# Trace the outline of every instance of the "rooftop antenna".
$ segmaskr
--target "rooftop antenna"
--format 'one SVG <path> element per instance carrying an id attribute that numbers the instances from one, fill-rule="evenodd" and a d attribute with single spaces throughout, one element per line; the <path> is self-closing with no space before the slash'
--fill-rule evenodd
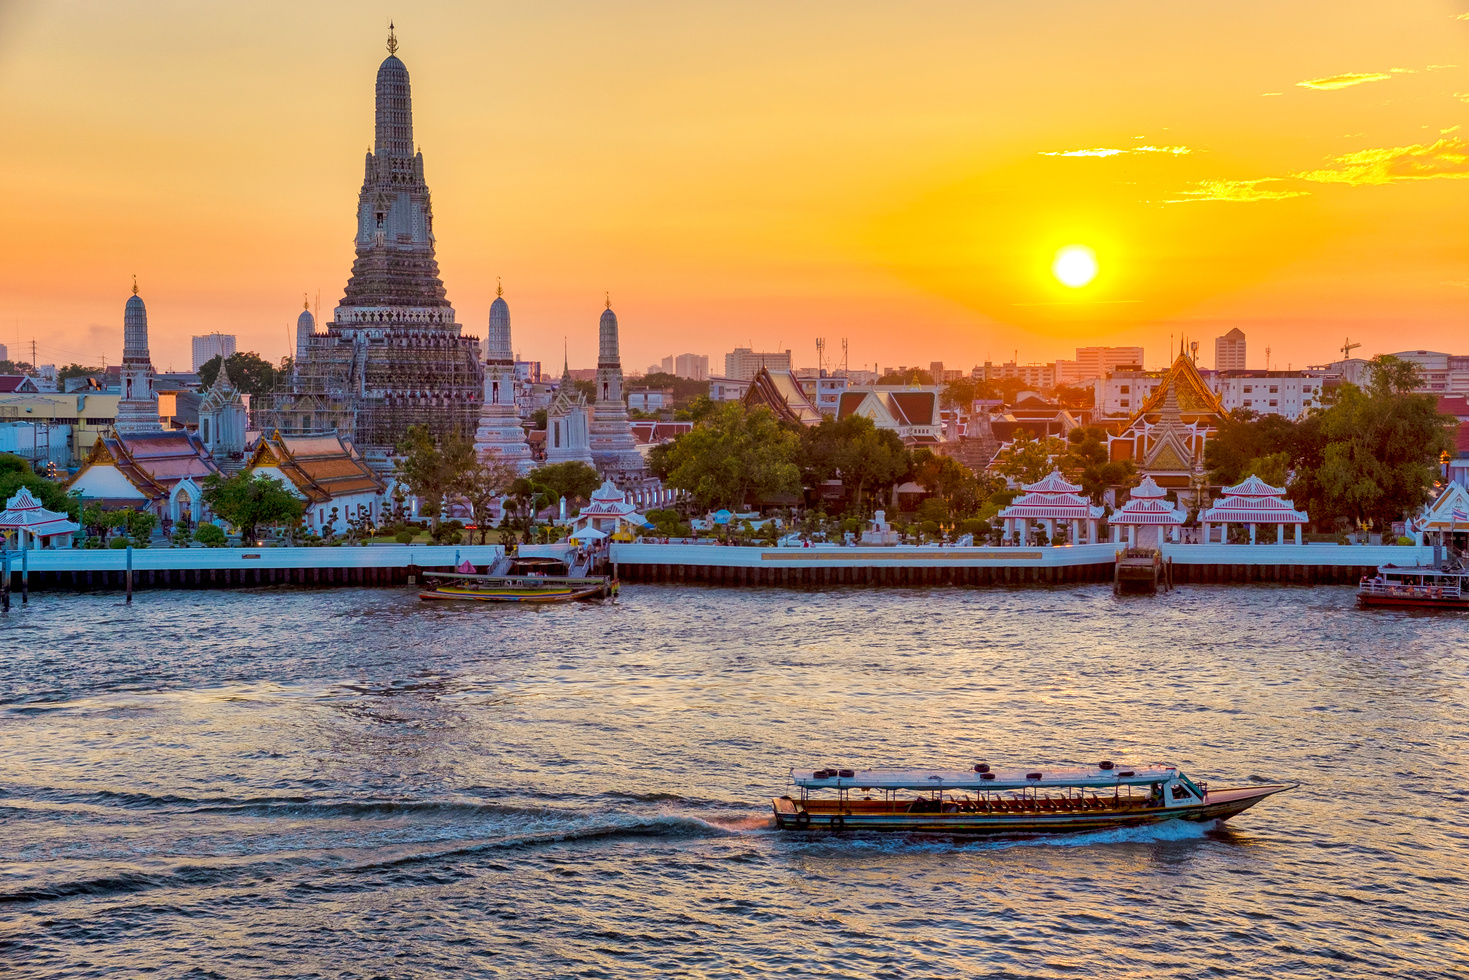
<path id="1" fill-rule="evenodd" d="M 1268 345 L 1265 349 L 1266 371 L 1268 372 L 1270 369 L 1270 361 L 1271 349 Z"/>
<path id="2" fill-rule="evenodd" d="M 817 337 L 815 343 L 818 355 L 818 371 L 819 375 L 824 375 L 825 371 L 825 358 L 824 354 L 825 346 L 825 338 Z"/>
<path id="3" fill-rule="evenodd" d="M 849 373 L 848 346 L 848 339 L 844 337 L 842 340 L 842 352 L 841 371 L 842 377 L 847 377 Z"/>

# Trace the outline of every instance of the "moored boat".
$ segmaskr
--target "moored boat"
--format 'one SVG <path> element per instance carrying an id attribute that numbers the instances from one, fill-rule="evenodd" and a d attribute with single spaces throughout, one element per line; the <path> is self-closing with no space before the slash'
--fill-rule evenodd
<path id="1" fill-rule="evenodd" d="M 1379 566 L 1376 576 L 1362 578 L 1359 584 L 1358 601 L 1361 606 L 1395 606 L 1450 609 L 1469 609 L 1469 571 L 1456 564 L 1450 567 L 1388 565 Z"/>
<path id="2" fill-rule="evenodd" d="M 800 792 L 771 801 L 779 830 L 905 831 L 947 834 L 1036 834 L 1095 831 L 1181 820 L 1198 822 L 1229 819 L 1270 796 L 1294 788 L 1294 784 L 1266 784 L 1213 789 L 1170 766 L 1122 767 L 1104 761 L 1093 769 L 995 771 L 983 763 L 970 770 L 861 770 L 841 769 L 791 770 L 791 780 Z"/>
<path id="3" fill-rule="evenodd" d="M 421 600 L 461 600 L 490 602 L 544 603 L 599 599 L 617 596 L 618 583 L 608 577 L 577 577 L 534 575 L 481 575 L 462 573 L 430 573 L 425 576 L 427 587 L 418 593 Z"/>

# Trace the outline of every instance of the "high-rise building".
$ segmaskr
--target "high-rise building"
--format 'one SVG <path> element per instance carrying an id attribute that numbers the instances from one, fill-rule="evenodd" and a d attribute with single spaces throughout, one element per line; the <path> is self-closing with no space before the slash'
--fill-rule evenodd
<path id="1" fill-rule="evenodd" d="M 390 31 L 387 57 L 379 66 L 375 86 L 375 131 L 373 148 L 366 153 L 364 178 L 356 210 L 355 258 L 345 292 L 323 334 L 307 335 L 306 354 L 296 366 L 293 390 L 289 395 L 256 396 L 256 427 L 299 432 L 346 426 L 367 462 L 381 473 L 391 467 L 390 455 L 410 425 L 424 424 L 437 439 L 452 434 L 470 439 L 476 432 L 485 376 L 473 337 L 463 336 L 440 276 L 436 258 L 432 208 L 422 153 L 415 150 L 409 73 L 397 55 L 398 41 Z M 298 356 L 301 351 L 302 325 L 298 325 Z"/>
<path id="2" fill-rule="evenodd" d="M 8 348 L 5 344 L 0 344 L 0 360 L 8 360 Z"/>
<path id="3" fill-rule="evenodd" d="M 673 359 L 673 373 L 676 377 L 699 381 L 707 381 L 709 377 L 709 359 L 707 355 L 698 355 L 689 353 L 679 355 Z"/>
<path id="4" fill-rule="evenodd" d="M 742 381 L 751 381 L 763 366 L 771 371 L 781 371 L 790 372 L 792 368 L 791 351 L 777 352 L 757 352 L 749 348 L 736 348 L 733 352 L 725 355 L 725 368 L 724 377 Z"/>
<path id="5" fill-rule="evenodd" d="M 1141 369 L 1144 357 L 1144 348 L 1137 346 L 1124 347 L 1094 347 L 1076 348 L 1075 367 L 1069 372 L 1072 376 L 1065 379 L 1068 383 L 1106 378 L 1108 374 L 1119 369 L 1130 368 Z"/>
<path id="6" fill-rule="evenodd" d="M 197 373 L 202 365 L 216 357 L 227 358 L 238 351 L 236 336 L 219 333 L 212 333 L 207 335 L 192 337 L 192 370 Z"/>
<path id="7" fill-rule="evenodd" d="M 1246 336 L 1239 328 L 1233 328 L 1226 334 L 1215 339 L 1215 371 L 1246 370 Z"/>

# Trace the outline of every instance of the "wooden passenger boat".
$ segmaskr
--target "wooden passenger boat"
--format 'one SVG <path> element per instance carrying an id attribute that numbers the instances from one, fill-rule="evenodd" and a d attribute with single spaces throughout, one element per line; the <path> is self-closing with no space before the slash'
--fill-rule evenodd
<path id="1" fill-rule="evenodd" d="M 616 596 L 618 584 L 608 577 L 579 578 L 562 576 L 530 575 L 482 575 L 463 573 L 430 573 L 425 576 L 427 587 L 419 593 L 420 600 L 462 600 L 486 602 L 510 602 L 543 603 L 601 599 Z"/>
<path id="2" fill-rule="evenodd" d="M 1215 789 L 1193 780 L 1174 767 L 1120 767 L 1105 761 L 1093 769 L 998 772 L 981 763 L 971 771 L 955 770 L 856 771 L 848 769 L 792 770 L 791 779 L 800 792 L 772 800 L 777 827 L 783 830 L 894 831 L 972 835 L 1024 835 L 1096 831 L 1182 820 L 1199 822 L 1229 819 L 1270 796 L 1294 788 L 1294 784 L 1266 784 Z"/>
<path id="3" fill-rule="evenodd" d="M 1383 606 L 1395 606 L 1448 609 L 1469 609 L 1469 571 L 1461 567 L 1399 566 L 1388 564 L 1379 567 L 1376 576 L 1362 578 L 1359 584 L 1358 601 L 1362 607 Z"/>

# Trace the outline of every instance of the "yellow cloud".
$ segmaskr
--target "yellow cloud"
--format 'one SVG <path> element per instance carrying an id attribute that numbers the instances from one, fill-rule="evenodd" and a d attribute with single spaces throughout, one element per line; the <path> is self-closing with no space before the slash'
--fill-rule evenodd
<path id="1" fill-rule="evenodd" d="M 1145 145 L 1128 149 L 1110 148 L 1097 148 L 1062 151 L 1041 151 L 1040 155 L 1056 157 L 1090 157 L 1105 158 L 1125 154 L 1155 154 L 1187 155 L 1193 152 L 1190 148 L 1183 146 L 1165 146 L 1159 147 Z"/>
<path id="2" fill-rule="evenodd" d="M 1367 149 L 1335 157 L 1334 167 L 1295 174 L 1299 178 L 1311 181 L 1355 185 L 1378 185 L 1407 180 L 1425 180 L 1437 178 L 1461 179 L 1469 176 L 1469 143 L 1457 138 L 1444 138 L 1430 145 Z"/>
<path id="3" fill-rule="evenodd" d="M 1232 181 L 1226 180 L 1203 181 L 1197 182 L 1198 190 L 1183 191 L 1181 198 L 1167 201 L 1163 203 L 1189 203 L 1207 201 L 1234 202 L 1238 203 L 1285 199 L 1310 195 L 1307 191 L 1287 190 L 1262 190 L 1258 185 L 1280 181 L 1282 178 L 1269 177 L 1260 179 Z"/>
<path id="4" fill-rule="evenodd" d="M 1384 73 L 1345 73 L 1337 75 L 1297 82 L 1297 86 L 1315 90 L 1335 90 L 1370 82 L 1390 79 L 1392 74 Z"/>

